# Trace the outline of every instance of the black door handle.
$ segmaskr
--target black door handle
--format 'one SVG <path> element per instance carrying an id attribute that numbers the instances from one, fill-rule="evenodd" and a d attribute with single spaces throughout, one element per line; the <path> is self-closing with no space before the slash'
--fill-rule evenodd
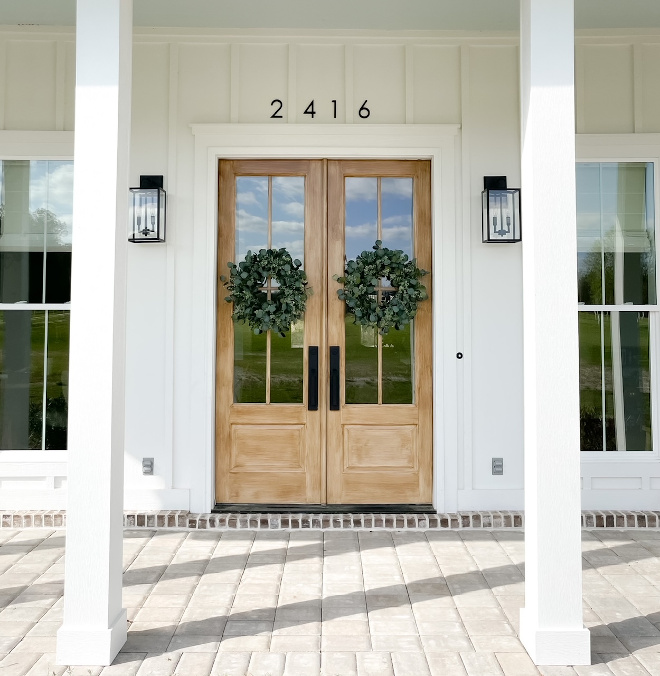
<path id="1" fill-rule="evenodd" d="M 319 398 L 318 385 L 319 349 L 318 346 L 308 346 L 308 410 L 313 411 L 317 411 Z"/>
<path id="2" fill-rule="evenodd" d="M 340 346 L 330 346 L 330 404 L 329 408 L 333 411 L 340 410 L 340 395 L 339 391 L 340 387 Z"/>

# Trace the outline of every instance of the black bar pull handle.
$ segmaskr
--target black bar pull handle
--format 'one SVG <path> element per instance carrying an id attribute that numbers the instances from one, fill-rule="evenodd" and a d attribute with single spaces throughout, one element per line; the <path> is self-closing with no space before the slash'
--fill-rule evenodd
<path id="1" fill-rule="evenodd" d="M 318 385 L 319 381 L 318 377 L 319 359 L 319 350 L 318 346 L 308 346 L 308 410 L 317 412 L 319 403 L 319 396 Z"/>
<path id="2" fill-rule="evenodd" d="M 340 410 L 340 346 L 330 346 L 330 410 L 335 411 Z"/>

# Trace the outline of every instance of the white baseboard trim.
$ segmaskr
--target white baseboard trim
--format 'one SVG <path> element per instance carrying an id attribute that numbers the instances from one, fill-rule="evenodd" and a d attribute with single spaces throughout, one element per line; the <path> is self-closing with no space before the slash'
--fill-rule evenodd
<path id="1" fill-rule="evenodd" d="M 524 491 L 520 489 L 466 489 L 458 491 L 458 511 L 481 511 L 504 510 L 518 511 L 524 509 Z"/>
<path id="2" fill-rule="evenodd" d="M 190 489 L 134 489 L 126 488 L 124 495 L 124 511 L 190 510 Z M 10 511 L 29 510 L 64 510 L 67 506 L 67 489 L 33 489 L 29 490 L 3 489 L 0 492 L 0 510 Z"/>
<path id="3" fill-rule="evenodd" d="M 124 492 L 124 511 L 140 511 L 147 510 L 151 511 L 166 510 L 190 510 L 190 489 L 140 489 L 126 488 Z"/>
<path id="4" fill-rule="evenodd" d="M 6 511 L 29 510 L 62 510 L 66 509 L 67 503 L 67 493 L 66 489 L 32 489 L 26 490 L 8 489 L 0 490 L 0 509 Z"/>
<path id="5" fill-rule="evenodd" d="M 591 665 L 591 647 L 589 630 L 583 627 L 577 627 L 571 630 L 563 629 L 559 630 L 541 629 L 530 621 L 529 616 L 522 607 L 520 615 L 520 640 L 535 664 L 544 666 L 585 665 Z"/>
<path id="6" fill-rule="evenodd" d="M 639 490 L 582 490 L 582 510 L 615 510 L 636 511 L 657 510 L 660 503 L 660 490 L 653 489 Z"/>
<path id="7" fill-rule="evenodd" d="M 127 611 L 123 608 L 117 618 L 109 628 L 95 628 L 76 626 L 71 626 L 65 623 L 57 632 L 56 664 L 68 666 L 87 665 L 109 666 L 127 640 Z"/>

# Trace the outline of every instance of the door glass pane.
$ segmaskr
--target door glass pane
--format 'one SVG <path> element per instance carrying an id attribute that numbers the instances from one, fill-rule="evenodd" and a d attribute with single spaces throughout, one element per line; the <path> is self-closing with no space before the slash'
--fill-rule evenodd
<path id="1" fill-rule="evenodd" d="M 632 311 L 614 311 L 610 312 L 579 312 L 580 348 L 581 435 L 581 450 L 634 451 L 652 451 L 649 351 L 649 313 Z"/>
<path id="2" fill-rule="evenodd" d="M 347 313 L 345 323 L 345 404 L 378 403 L 378 334 L 374 328 L 354 324 L 352 315 Z M 346 259 L 354 259 L 364 251 L 371 251 L 378 236 L 378 179 L 374 177 L 346 177 L 345 182 L 345 251 Z"/>
<path id="3" fill-rule="evenodd" d="M 392 249 L 402 249 L 411 259 L 413 256 L 413 178 L 381 178 L 381 213 L 383 246 Z"/>
<path id="4" fill-rule="evenodd" d="M 345 338 L 346 342 L 345 368 L 346 372 L 346 384 L 345 400 L 347 404 L 381 403 L 386 404 L 413 404 L 414 345 L 411 325 L 402 331 L 393 330 L 381 338 L 374 327 L 352 326 L 352 315 L 347 313 Z M 353 259 L 364 251 L 370 251 L 376 240 L 381 239 L 384 247 L 403 250 L 411 259 L 414 255 L 413 224 L 413 179 L 409 177 L 345 178 L 346 214 L 345 250 L 347 259 Z M 378 289 L 381 299 L 392 293 L 382 289 L 391 285 L 388 279 L 382 278 Z"/>
<path id="5" fill-rule="evenodd" d="M 235 236 L 236 248 L 236 263 L 243 261 L 248 250 L 257 251 L 268 247 L 268 176 L 258 177 L 251 177 L 241 176 L 236 178 L 236 232 Z M 226 261 L 221 264 L 226 266 Z"/>
<path id="6" fill-rule="evenodd" d="M 283 338 L 275 332 L 271 332 L 271 367 L 270 399 L 271 403 L 298 404 L 303 403 L 303 367 L 304 345 L 304 320 L 300 320 Z"/>
<path id="7" fill-rule="evenodd" d="M 577 168 L 578 301 L 587 304 L 656 304 L 653 163 L 580 163 Z"/>
<path id="8" fill-rule="evenodd" d="M 354 325 L 352 315 L 346 314 L 345 331 L 345 404 L 365 404 L 378 403 L 378 333 L 374 328 Z"/>
<path id="9" fill-rule="evenodd" d="M 304 262 L 305 180 L 303 176 L 237 177 L 236 232 L 236 254 L 238 263 L 243 260 L 248 250 L 256 251 L 267 248 L 286 249 L 293 258 Z M 237 403 L 303 403 L 303 382 L 304 322 L 300 321 L 283 337 L 272 332 L 256 335 L 247 327 L 235 324 L 235 389 L 234 398 Z M 275 299 L 277 291 L 271 290 L 279 284 L 275 278 L 264 279 L 264 290 Z"/>
<path id="10" fill-rule="evenodd" d="M 392 330 L 382 338 L 382 404 L 414 404 L 413 395 L 414 349 L 414 331 L 413 324 L 409 324 L 403 330 Z"/>
<path id="11" fill-rule="evenodd" d="M 62 450 L 67 448 L 68 410 L 69 341 L 69 325 L 70 313 L 66 311 L 48 311 L 48 318 L 46 401 L 45 449 L 51 449 Z"/>
<path id="12" fill-rule="evenodd" d="M 276 249 L 285 248 L 294 260 L 299 259 L 304 265 L 304 176 L 288 176 L 286 177 L 273 177 L 272 182 L 272 248 Z"/>
<path id="13" fill-rule="evenodd" d="M 15 311 L 0 311 L 0 450 L 29 450 L 42 448 L 42 420 L 44 385 L 44 371 L 45 311 Z"/>
<path id="14" fill-rule="evenodd" d="M 347 177 L 345 181 L 345 255 L 348 260 L 355 259 L 363 250 L 371 251 L 378 236 L 378 179 L 374 177 Z"/>
<path id="15" fill-rule="evenodd" d="M 234 322 L 234 403 L 266 403 L 266 385 L 267 335 L 264 333 L 256 335 L 245 323 Z"/>

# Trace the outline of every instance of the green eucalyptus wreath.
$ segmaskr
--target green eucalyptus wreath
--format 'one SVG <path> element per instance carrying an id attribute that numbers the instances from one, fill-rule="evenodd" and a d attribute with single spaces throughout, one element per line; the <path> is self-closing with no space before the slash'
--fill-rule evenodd
<path id="1" fill-rule="evenodd" d="M 244 321 L 258 334 L 271 330 L 284 337 L 292 324 L 301 319 L 305 311 L 308 293 L 307 278 L 299 259 L 294 260 L 285 248 L 279 249 L 262 249 L 257 253 L 248 251 L 244 260 L 237 264 L 229 262 L 230 275 L 228 280 L 223 274 L 220 278 L 230 294 L 224 300 L 234 304 L 233 317 L 238 321 Z M 276 280 L 279 285 L 270 298 L 264 289 L 269 279 Z"/>
<path id="2" fill-rule="evenodd" d="M 401 250 L 393 250 L 382 247 L 382 242 L 377 239 L 372 251 L 364 251 L 354 260 L 347 261 L 344 276 L 334 276 L 337 281 L 345 286 L 337 292 L 340 299 L 345 301 L 348 312 L 353 315 L 354 324 L 377 327 L 381 335 L 387 334 L 392 327 L 400 331 L 416 316 L 418 303 L 428 298 L 425 286 L 419 281 L 428 271 L 418 268 L 415 259 L 409 260 L 407 255 Z M 391 286 L 379 295 L 376 287 L 380 285 L 382 279 L 388 280 Z"/>

